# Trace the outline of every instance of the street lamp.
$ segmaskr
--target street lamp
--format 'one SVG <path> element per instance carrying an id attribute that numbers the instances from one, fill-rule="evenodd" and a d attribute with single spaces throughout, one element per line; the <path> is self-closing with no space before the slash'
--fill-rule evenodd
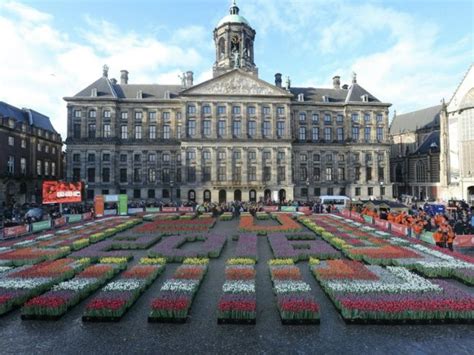
<path id="1" fill-rule="evenodd" d="M 309 188 L 310 182 L 308 177 L 306 180 L 306 188 L 307 198 L 307 202 L 309 202 Z"/>
<path id="2" fill-rule="evenodd" d="M 173 192 L 173 188 L 174 184 L 173 180 L 170 180 L 170 202 L 172 202 Z"/>
<path id="3" fill-rule="evenodd" d="M 382 191 L 384 187 L 384 182 L 382 181 L 379 182 L 380 186 L 380 200 L 382 200 L 384 195 Z"/>

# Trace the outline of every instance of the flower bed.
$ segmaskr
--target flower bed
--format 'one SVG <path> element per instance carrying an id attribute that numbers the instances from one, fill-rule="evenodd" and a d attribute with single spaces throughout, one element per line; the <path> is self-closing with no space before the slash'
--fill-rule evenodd
<path id="1" fill-rule="evenodd" d="M 262 226 L 254 224 L 254 218 L 250 215 L 245 215 L 241 214 L 240 220 L 239 227 L 241 231 L 261 233 L 280 232 L 297 232 L 301 230 L 301 226 L 297 222 L 291 218 L 291 215 L 287 214 L 280 214 L 276 215 L 275 219 L 281 224 L 277 226 Z"/>
<path id="2" fill-rule="evenodd" d="M 49 260 L 55 260 L 64 257 L 70 253 L 70 247 L 64 247 L 53 249 L 45 249 L 33 247 L 26 247 L 17 249 L 9 250 L 0 254 L 0 261 L 3 266 L 18 266 L 38 264 L 38 263 Z"/>
<path id="3" fill-rule="evenodd" d="M 255 265 L 255 260 L 251 259 L 241 259 L 229 259 L 225 269 L 225 282 L 222 287 L 223 293 L 218 304 L 218 324 L 224 324 L 228 323 L 237 324 L 256 324 L 256 296 L 255 289 L 256 283 L 255 278 L 256 274 Z"/>
<path id="4" fill-rule="evenodd" d="M 76 272 L 82 270 L 88 263 L 88 261 L 65 258 L 53 261 L 48 261 L 35 265 L 22 267 L 5 272 L 0 279 L 0 314 L 4 314 L 14 308 L 21 305 L 33 297 L 37 296 L 50 288 L 55 284 L 73 277 Z"/>
<path id="5" fill-rule="evenodd" d="M 256 214 L 256 218 L 259 220 L 269 220 L 271 219 L 271 215 L 266 212 L 257 212 Z"/>
<path id="6" fill-rule="evenodd" d="M 133 232 L 140 233 L 175 233 L 198 232 L 208 232 L 210 228 L 214 227 L 215 222 L 215 218 L 211 218 L 207 218 L 187 219 L 169 220 L 161 219 L 157 219 L 151 222 L 148 222 L 134 229 Z"/>
<path id="7" fill-rule="evenodd" d="M 166 258 L 168 262 L 182 262 L 185 258 L 196 257 L 215 258 L 219 257 L 227 238 L 221 235 L 206 235 L 202 236 L 172 236 L 164 238 L 161 242 L 156 245 L 149 251 L 148 255 L 152 257 L 162 257 Z M 195 242 L 198 241 L 204 241 L 197 250 L 186 250 L 180 249 L 186 242 Z"/>
<path id="8" fill-rule="evenodd" d="M 228 221 L 233 219 L 233 216 L 231 212 L 225 212 L 219 216 L 219 220 L 222 221 Z"/>
<path id="9" fill-rule="evenodd" d="M 418 322 L 449 321 L 457 322 L 470 321 L 474 320 L 474 297 L 461 289 L 440 280 L 430 281 L 412 273 L 404 268 L 389 266 L 385 268 L 373 265 L 368 266 L 352 261 L 324 261 L 316 265 L 310 266 L 312 272 L 345 320 L 349 322 L 399 322 L 414 321 Z"/>
<path id="10" fill-rule="evenodd" d="M 105 260 L 108 263 L 102 263 L 89 266 L 70 280 L 62 282 L 55 286 L 48 292 L 40 296 L 34 298 L 27 302 L 22 309 L 22 319 L 57 320 L 70 309 L 106 283 L 110 279 L 116 275 L 121 270 L 126 267 L 126 261 L 120 260 L 110 263 Z"/>
<path id="11" fill-rule="evenodd" d="M 161 287 L 157 297 L 152 301 L 150 314 L 148 318 L 148 322 L 161 322 L 182 323 L 186 322 L 193 299 L 198 290 L 202 280 L 207 271 L 209 259 L 203 259 L 189 258 L 184 260 L 183 264 L 176 270 L 174 276 L 166 281 Z"/>
<path id="12" fill-rule="evenodd" d="M 140 250 L 147 249 L 158 242 L 161 238 L 161 236 L 138 236 L 135 235 L 131 236 L 117 236 L 112 239 L 113 241 L 111 244 L 111 250 Z"/>
<path id="13" fill-rule="evenodd" d="M 258 255 L 257 246 L 258 238 L 255 234 L 251 235 L 246 234 L 238 235 L 237 245 L 234 254 L 235 257 L 240 258 L 250 258 L 256 262 L 258 259 Z"/>
<path id="14" fill-rule="evenodd" d="M 128 259 L 132 259 L 133 255 L 131 251 L 127 250 L 113 250 L 114 240 L 109 239 L 98 242 L 78 251 L 72 253 L 69 257 L 76 258 L 90 258 L 94 262 L 101 258 L 106 257 L 124 257 Z"/>
<path id="15" fill-rule="evenodd" d="M 325 242 L 320 240 L 316 240 L 314 235 L 312 240 L 306 235 L 302 236 L 300 241 L 297 235 L 291 235 L 289 240 L 287 236 L 280 234 L 274 234 L 267 237 L 275 258 L 290 258 L 294 261 L 307 260 L 311 257 L 322 259 L 338 258 L 340 257 L 340 253 Z"/>
<path id="16" fill-rule="evenodd" d="M 318 324 L 320 318 L 318 305 L 311 294 L 311 289 L 310 285 L 302 281 L 300 270 L 294 264 L 293 260 L 289 259 L 278 259 L 269 261 L 270 272 L 273 285 L 273 290 L 277 298 L 277 303 L 280 314 L 281 320 L 283 324 Z"/>
<path id="17" fill-rule="evenodd" d="M 85 321 L 119 321 L 130 307 L 131 307 L 151 283 L 162 273 L 165 267 L 165 263 L 152 263 L 148 261 L 144 264 L 136 265 L 121 274 L 119 279 L 111 282 L 101 289 L 98 295 L 91 300 L 87 305 L 82 320 Z M 163 262 L 162 258 L 160 261 Z"/>

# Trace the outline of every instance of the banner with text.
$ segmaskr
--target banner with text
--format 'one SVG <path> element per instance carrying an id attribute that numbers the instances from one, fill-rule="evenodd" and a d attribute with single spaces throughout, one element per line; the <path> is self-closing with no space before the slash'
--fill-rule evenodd
<path id="1" fill-rule="evenodd" d="M 389 230 L 389 222 L 386 220 L 381 219 L 377 218 L 374 218 L 375 225 L 380 228 L 384 230 Z"/>
<path id="2" fill-rule="evenodd" d="M 407 236 L 409 235 L 409 227 L 396 223 L 390 222 L 390 228 L 391 232 L 397 234 Z"/>
<path id="3" fill-rule="evenodd" d="M 263 206 L 263 211 L 266 212 L 278 212 L 278 208 L 280 207 L 277 206 Z"/>
<path id="4" fill-rule="evenodd" d="M 12 227 L 4 228 L 3 233 L 3 239 L 8 239 L 12 238 L 28 233 L 29 229 L 29 225 L 19 225 Z"/>

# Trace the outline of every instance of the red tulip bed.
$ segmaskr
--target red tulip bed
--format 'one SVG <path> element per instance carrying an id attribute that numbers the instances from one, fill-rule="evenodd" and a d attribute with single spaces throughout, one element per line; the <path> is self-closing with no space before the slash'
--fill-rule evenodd
<path id="1" fill-rule="evenodd" d="M 67 247 L 58 248 L 54 249 L 42 249 L 34 247 L 27 247 L 25 248 L 15 249 L 4 252 L 0 254 L 0 261 L 2 265 L 7 266 L 19 266 L 26 265 L 37 264 L 44 261 L 51 260 L 55 260 L 65 256 L 70 253 L 70 249 Z"/>
<path id="2" fill-rule="evenodd" d="M 225 244 L 227 237 L 222 235 L 205 234 L 200 236 L 174 236 L 164 237 L 161 242 L 160 242 L 151 249 L 149 251 L 148 255 L 151 257 L 162 257 L 166 258 L 168 262 L 181 262 L 186 258 L 198 257 L 209 258 L 218 258 Z M 195 250 L 188 250 L 180 249 L 187 243 L 192 243 L 195 242 L 204 242 Z"/>
<path id="3" fill-rule="evenodd" d="M 222 288 L 223 293 L 218 304 L 218 324 L 256 324 L 256 279 L 255 260 L 251 259 L 237 258 L 227 260 L 227 264 L 225 268 L 225 282 Z"/>
<path id="4" fill-rule="evenodd" d="M 340 257 L 340 253 L 327 243 L 321 240 L 316 240 L 316 235 L 300 234 L 302 235 L 295 234 L 291 235 L 277 234 L 272 234 L 267 237 L 273 253 L 274 258 L 289 258 L 296 262 L 298 261 L 307 260 L 311 257 L 322 259 L 331 259 Z"/>
<path id="5" fill-rule="evenodd" d="M 474 296 L 454 285 L 442 280 L 437 279 L 429 280 L 417 275 L 402 267 L 387 266 L 386 268 L 375 265 L 367 266 L 357 261 L 339 260 L 329 260 L 310 266 L 312 272 L 343 317 L 345 321 L 359 323 L 392 323 L 419 322 L 423 323 L 440 322 L 472 322 L 474 318 Z"/>
<path id="6" fill-rule="evenodd" d="M 152 302 L 151 307 L 151 311 L 148 318 L 148 322 L 171 323 L 185 323 L 194 298 L 207 271 L 208 267 L 209 259 L 201 258 L 189 258 L 184 260 L 183 264 L 176 270 L 173 277 L 165 281 L 160 290 L 157 296 Z"/>
<path id="7" fill-rule="evenodd" d="M 120 278 L 107 284 L 87 305 L 82 320 L 99 322 L 108 321 L 119 321 L 130 307 L 132 306 L 141 295 L 163 271 L 165 267 L 165 259 L 159 259 L 155 261 L 150 261 L 150 259 L 144 259 L 141 264 L 132 267 L 120 275 Z"/>
<path id="8" fill-rule="evenodd" d="M 292 219 L 291 215 L 287 214 L 279 214 L 275 217 L 280 225 L 276 226 L 264 226 L 255 224 L 254 216 L 248 215 L 241 215 L 240 220 L 239 227 L 241 231 L 246 232 L 252 232 L 261 234 L 283 232 L 297 232 L 302 229 L 300 224 L 296 221 Z"/>
<path id="9" fill-rule="evenodd" d="M 133 230 L 134 233 L 170 233 L 174 234 L 179 233 L 192 233 L 207 232 L 214 226 L 215 222 L 215 218 L 209 217 L 204 218 L 190 219 L 167 220 L 159 219 L 146 223 L 138 227 Z"/>
<path id="10" fill-rule="evenodd" d="M 302 277 L 299 268 L 295 266 L 292 259 L 274 259 L 269 261 L 270 272 L 273 285 L 273 290 L 277 298 L 277 303 L 282 323 L 286 325 L 297 324 L 318 324 L 320 318 L 319 307 L 311 293 L 311 289 L 310 285 L 302 281 Z"/>
<path id="11" fill-rule="evenodd" d="M 28 301 L 22 308 L 22 319 L 58 320 L 62 316 L 70 309 L 106 283 L 120 271 L 126 267 L 126 263 L 117 263 L 112 260 L 105 259 L 103 263 L 88 266 L 81 272 L 72 279 L 60 283 L 44 294 Z M 82 264 L 87 264 L 90 260 L 81 260 Z"/>
<path id="12" fill-rule="evenodd" d="M 71 278 L 77 272 L 82 270 L 87 264 L 68 258 L 52 261 L 48 261 L 32 266 L 26 266 L 4 272 L 1 276 L 0 281 L 0 314 L 4 314 L 14 308 L 23 304 L 30 299 L 42 293 L 58 283 Z"/>

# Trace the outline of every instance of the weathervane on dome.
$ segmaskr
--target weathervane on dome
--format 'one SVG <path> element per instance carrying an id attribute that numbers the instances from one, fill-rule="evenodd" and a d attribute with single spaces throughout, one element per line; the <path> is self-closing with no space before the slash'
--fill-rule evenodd
<path id="1" fill-rule="evenodd" d="M 353 84 L 357 83 L 357 75 L 354 71 L 352 74 L 352 82 Z"/>
<path id="2" fill-rule="evenodd" d="M 103 77 L 108 77 L 108 72 L 109 68 L 105 63 L 103 66 Z"/>

